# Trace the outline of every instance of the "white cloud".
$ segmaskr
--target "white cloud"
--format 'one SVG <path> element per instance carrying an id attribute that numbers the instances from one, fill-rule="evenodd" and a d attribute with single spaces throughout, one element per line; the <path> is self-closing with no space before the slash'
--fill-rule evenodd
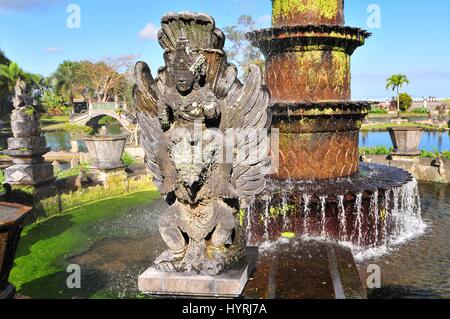
<path id="1" fill-rule="evenodd" d="M 148 23 L 145 27 L 146 28 L 142 29 L 139 33 L 139 36 L 143 39 L 150 40 L 154 41 L 158 39 L 158 34 L 159 28 L 157 27 L 152 23 Z"/>
<path id="2" fill-rule="evenodd" d="M 62 1 L 60 0 L 0 0 L 0 12 L 17 11 L 23 11 L 31 9 L 38 7 L 44 7 L 49 5 L 53 5 L 58 3 Z"/>
<path id="3" fill-rule="evenodd" d="M 45 48 L 45 52 L 50 53 L 48 54 L 53 54 L 62 53 L 62 50 L 58 48 L 52 47 L 48 47 L 50 48 Z"/>

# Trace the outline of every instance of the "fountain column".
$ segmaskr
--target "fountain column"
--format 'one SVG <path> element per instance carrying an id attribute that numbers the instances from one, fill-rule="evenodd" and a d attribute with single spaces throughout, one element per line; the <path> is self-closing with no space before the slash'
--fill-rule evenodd
<path id="1" fill-rule="evenodd" d="M 399 169 L 359 162 L 359 131 L 363 121 L 370 109 L 370 103 L 351 101 L 351 80 L 350 63 L 352 55 L 358 47 L 362 46 L 371 34 L 362 29 L 344 26 L 344 0 L 272 0 L 272 28 L 252 32 L 247 35 L 253 45 L 259 47 L 266 57 L 266 83 L 271 93 L 272 128 L 279 129 L 279 168 L 268 182 L 268 189 L 255 203 L 247 227 L 251 244 L 257 245 L 268 240 L 276 240 L 281 236 L 300 235 L 350 241 L 359 246 L 378 245 L 386 242 L 386 238 L 396 232 L 395 216 L 406 212 L 420 218 L 420 211 L 417 184 L 409 173 Z M 414 196 L 408 197 L 406 190 L 410 187 L 415 190 Z M 416 204 L 404 206 L 407 201 Z"/>
<path id="2" fill-rule="evenodd" d="M 320 180 L 348 176 L 357 172 L 359 168 L 358 135 L 363 119 L 369 111 L 369 105 L 364 102 L 350 102 L 351 94 L 350 58 L 356 48 L 364 44 L 365 40 L 371 34 L 358 28 L 344 27 L 344 0 L 273 0 L 273 28 L 254 32 L 249 35 L 253 44 L 261 49 L 266 57 L 266 83 L 271 92 L 273 117 L 273 127 L 280 129 L 280 166 L 276 178 L 283 179 Z"/>

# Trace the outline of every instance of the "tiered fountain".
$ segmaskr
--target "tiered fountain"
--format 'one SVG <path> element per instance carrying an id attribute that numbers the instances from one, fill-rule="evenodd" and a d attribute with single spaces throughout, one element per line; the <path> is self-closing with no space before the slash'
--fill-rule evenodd
<path id="1" fill-rule="evenodd" d="M 280 136 L 278 173 L 272 176 L 265 194 L 259 200 L 248 218 L 249 241 L 254 244 L 278 239 L 284 234 L 292 234 L 336 239 L 342 241 L 348 241 L 361 246 L 376 246 L 387 242 L 390 237 L 403 231 L 402 220 L 408 216 L 420 214 L 420 204 L 417 192 L 417 184 L 409 173 L 399 169 L 377 165 L 359 164 L 359 129 L 371 106 L 367 102 L 351 102 L 350 58 L 356 48 L 364 44 L 370 33 L 360 29 L 344 26 L 344 0 L 273 0 L 273 28 L 252 32 L 249 37 L 253 44 L 261 49 L 266 57 L 266 83 L 272 95 L 273 128 L 279 129 Z"/>

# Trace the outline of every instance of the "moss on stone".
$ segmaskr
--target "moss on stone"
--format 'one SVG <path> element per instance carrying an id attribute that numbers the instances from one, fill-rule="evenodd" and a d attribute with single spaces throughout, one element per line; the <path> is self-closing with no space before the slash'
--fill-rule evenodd
<path id="1" fill-rule="evenodd" d="M 273 0 L 273 15 L 274 19 L 284 16 L 292 14 L 301 13 L 305 13 L 310 12 L 318 16 L 323 17 L 327 19 L 332 19 L 337 15 L 340 8 L 340 0 L 310 0 L 305 3 L 301 0 Z"/>

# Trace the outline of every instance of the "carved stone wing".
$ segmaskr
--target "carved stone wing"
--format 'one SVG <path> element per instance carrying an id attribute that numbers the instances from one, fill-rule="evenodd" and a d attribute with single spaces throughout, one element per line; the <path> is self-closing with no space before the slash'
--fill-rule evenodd
<path id="1" fill-rule="evenodd" d="M 235 142 L 234 145 L 234 159 L 232 175 L 232 180 L 237 192 L 241 197 L 241 205 L 249 205 L 255 195 L 263 191 L 265 187 L 265 176 L 269 170 L 270 159 L 268 155 L 269 151 L 268 135 L 269 115 L 268 110 L 270 95 L 268 91 L 263 84 L 263 80 L 260 68 L 255 65 L 250 65 L 249 75 L 246 82 L 243 86 L 237 81 L 227 96 L 225 110 L 222 111 L 221 131 L 225 132 L 230 129 L 234 129 Z"/>
<path id="2" fill-rule="evenodd" d="M 157 103 L 158 98 L 155 89 L 155 81 L 148 66 L 145 62 L 137 62 L 135 69 L 135 78 L 136 84 L 133 90 L 133 96 L 138 109 L 137 117 L 139 126 L 142 132 L 141 137 L 141 143 L 144 149 L 146 157 L 146 164 L 152 175 L 155 183 L 160 192 L 164 193 L 163 184 L 164 180 L 162 172 L 161 159 L 160 157 L 162 144 L 165 137 L 158 118 Z"/>
<path id="3" fill-rule="evenodd" d="M 135 80 L 136 84 L 133 90 L 133 96 L 139 110 L 149 116 L 153 116 L 157 117 L 158 113 L 157 107 L 157 103 L 156 82 L 153 77 L 150 70 L 149 66 L 144 62 L 137 62 L 134 72 Z"/>

